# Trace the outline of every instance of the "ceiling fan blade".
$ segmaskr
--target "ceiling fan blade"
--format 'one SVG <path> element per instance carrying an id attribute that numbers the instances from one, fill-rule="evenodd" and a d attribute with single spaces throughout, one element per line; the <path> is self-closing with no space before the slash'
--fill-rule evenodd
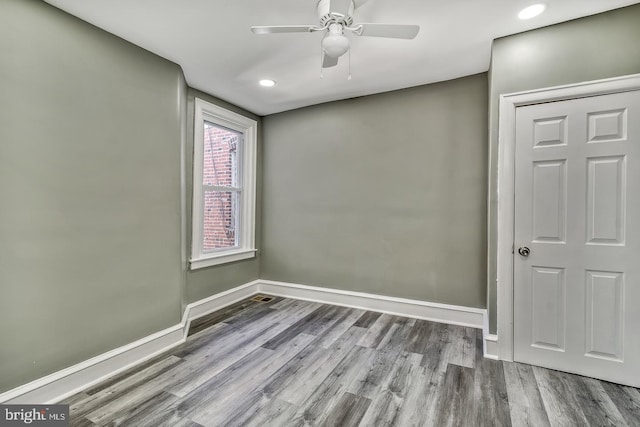
<path id="1" fill-rule="evenodd" d="M 333 57 L 329 56 L 326 54 L 324 54 L 322 66 L 322 68 L 328 68 L 336 66 L 338 63 L 338 57 Z"/>
<path id="2" fill-rule="evenodd" d="M 361 28 L 354 33 L 360 36 L 382 37 L 404 39 L 414 39 L 421 28 L 417 25 L 388 24 L 368 23 L 364 23 L 356 25 Z"/>
<path id="3" fill-rule="evenodd" d="M 334 13 L 338 13 L 344 16 L 348 16 L 352 0 L 330 0 L 329 12 Z"/>
<path id="4" fill-rule="evenodd" d="M 289 26 L 252 26 L 251 31 L 255 34 L 260 34 L 289 33 L 308 32 L 312 32 L 312 29 L 316 27 L 312 25 L 291 25 Z"/>

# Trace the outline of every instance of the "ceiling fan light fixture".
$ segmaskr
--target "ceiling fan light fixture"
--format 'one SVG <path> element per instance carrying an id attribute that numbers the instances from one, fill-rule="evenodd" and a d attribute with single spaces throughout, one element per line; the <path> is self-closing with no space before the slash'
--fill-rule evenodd
<path id="1" fill-rule="evenodd" d="M 546 8 L 545 4 L 539 3 L 541 4 L 535 4 L 527 7 L 519 12 L 518 17 L 519 19 L 524 20 L 530 19 L 539 15 L 544 12 Z"/>
<path id="2" fill-rule="evenodd" d="M 322 43 L 322 48 L 326 55 L 335 58 L 339 57 L 343 55 L 349 50 L 350 44 L 349 39 L 345 36 L 341 34 L 335 34 L 329 33 L 323 38 Z"/>
<path id="3" fill-rule="evenodd" d="M 274 80 L 268 79 L 263 79 L 259 81 L 259 84 L 264 87 L 271 87 L 275 86 L 276 82 Z"/>
<path id="4" fill-rule="evenodd" d="M 359 5 L 368 0 L 317 0 L 317 8 L 319 25 L 300 25 L 252 26 L 251 30 L 255 34 L 302 33 L 308 33 L 323 32 L 324 36 L 321 42 L 322 60 L 321 69 L 333 67 L 338 64 L 338 59 L 350 50 L 350 40 L 344 35 L 345 31 L 356 36 L 389 38 L 409 40 L 415 38 L 421 28 L 417 25 L 373 23 L 354 23 L 353 14 L 357 3 Z"/>

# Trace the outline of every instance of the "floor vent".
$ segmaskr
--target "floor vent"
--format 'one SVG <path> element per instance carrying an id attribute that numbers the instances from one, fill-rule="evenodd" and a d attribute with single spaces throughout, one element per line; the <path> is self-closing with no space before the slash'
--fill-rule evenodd
<path id="1" fill-rule="evenodd" d="M 252 301 L 263 302 L 269 302 L 273 300 L 274 298 L 274 297 L 262 295 L 257 295 L 251 298 Z"/>

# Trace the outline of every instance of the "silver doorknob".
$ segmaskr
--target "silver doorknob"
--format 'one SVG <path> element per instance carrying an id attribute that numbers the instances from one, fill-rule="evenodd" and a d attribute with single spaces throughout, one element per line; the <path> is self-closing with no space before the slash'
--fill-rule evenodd
<path id="1" fill-rule="evenodd" d="M 524 246 L 523 246 L 518 249 L 518 252 L 521 256 L 528 257 L 530 253 L 530 249 L 528 247 Z"/>

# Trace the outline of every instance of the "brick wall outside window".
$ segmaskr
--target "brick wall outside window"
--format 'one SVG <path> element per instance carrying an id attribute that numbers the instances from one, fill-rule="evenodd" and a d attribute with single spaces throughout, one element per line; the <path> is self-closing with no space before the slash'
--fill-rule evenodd
<path id="1" fill-rule="evenodd" d="M 236 158 L 238 139 L 238 134 L 205 122 L 204 129 L 204 148 L 203 185 L 222 186 L 228 187 L 237 186 L 234 178 L 237 174 L 237 163 Z M 203 243 L 203 251 L 209 251 L 215 249 L 232 247 L 236 245 L 235 214 L 237 210 L 238 192 L 204 190 Z"/>

